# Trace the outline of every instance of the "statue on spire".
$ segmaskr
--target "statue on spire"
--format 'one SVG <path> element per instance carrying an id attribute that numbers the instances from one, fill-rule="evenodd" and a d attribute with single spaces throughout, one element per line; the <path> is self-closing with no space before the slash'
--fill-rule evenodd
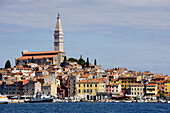
<path id="1" fill-rule="evenodd" d="M 60 13 L 58 13 L 58 17 L 56 18 L 60 18 Z"/>

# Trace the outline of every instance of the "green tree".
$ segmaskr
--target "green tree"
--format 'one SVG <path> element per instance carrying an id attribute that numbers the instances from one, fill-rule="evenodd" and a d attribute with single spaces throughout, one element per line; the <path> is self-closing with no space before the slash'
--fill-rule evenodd
<path id="1" fill-rule="evenodd" d="M 9 60 L 7 60 L 5 64 L 5 69 L 10 68 L 11 68 L 11 64 Z"/>
<path id="2" fill-rule="evenodd" d="M 74 62 L 78 62 L 78 60 L 74 58 L 69 58 L 68 61 Z"/>
<path id="3" fill-rule="evenodd" d="M 86 67 L 89 67 L 89 58 L 87 58 Z"/>
<path id="4" fill-rule="evenodd" d="M 94 65 L 97 65 L 97 62 L 95 58 L 94 63 Z"/>
<path id="5" fill-rule="evenodd" d="M 21 61 L 17 60 L 16 65 L 19 65 L 19 62 Z"/>
<path id="6" fill-rule="evenodd" d="M 160 98 L 164 98 L 165 97 L 163 92 L 160 93 Z"/>
<path id="7" fill-rule="evenodd" d="M 65 66 L 67 60 L 66 56 L 64 56 L 64 60 L 63 61 L 60 65 L 61 67 L 65 67 Z"/>
<path id="8" fill-rule="evenodd" d="M 34 63 L 34 59 L 32 55 L 31 63 Z"/>
<path id="9" fill-rule="evenodd" d="M 24 61 L 26 66 L 27 62 L 27 61 Z"/>
<path id="10" fill-rule="evenodd" d="M 80 64 L 83 68 L 86 63 L 84 59 L 83 59 L 81 54 L 79 61 L 78 59 L 78 64 Z"/>

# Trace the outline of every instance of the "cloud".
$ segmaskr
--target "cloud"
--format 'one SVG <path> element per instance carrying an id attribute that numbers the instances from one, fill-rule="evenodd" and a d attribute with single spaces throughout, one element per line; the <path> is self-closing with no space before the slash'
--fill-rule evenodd
<path id="1" fill-rule="evenodd" d="M 8 0 L 2 4 L 0 13 L 1 15 L 0 19 L 1 23 L 20 25 L 35 28 L 44 28 L 53 29 L 56 21 L 56 16 L 58 12 L 61 12 L 62 20 L 65 31 L 73 31 L 88 30 L 92 30 L 96 29 L 101 31 L 103 26 L 107 29 L 107 25 L 114 26 L 132 26 L 135 28 L 146 28 L 155 29 L 156 26 L 158 30 L 159 29 L 170 29 L 170 25 L 169 21 L 170 17 L 169 7 L 170 3 L 169 0 L 137 0 L 139 1 L 133 0 L 107 0 L 105 1 L 101 0 L 97 0 L 89 1 L 91 0 L 83 1 L 74 0 L 70 1 L 64 0 L 60 1 L 52 0 L 50 2 L 45 0 L 16 0 L 14 3 L 12 0 Z M 94 27 L 98 24 L 98 28 Z"/>
<path id="2" fill-rule="evenodd" d="M 166 56 L 170 55 L 168 48 L 170 48 L 170 10 L 170 0 L 68 0 L 5 0 L 1 0 L 0 7 L 0 43 L 4 46 L 0 50 L 3 54 L 2 59 L 6 59 L 7 56 L 14 60 L 14 57 L 19 57 L 20 51 L 26 47 L 29 51 L 49 50 L 53 49 L 53 38 L 52 34 L 55 26 L 57 13 L 60 12 L 64 31 L 65 50 L 68 56 L 78 56 L 81 54 L 86 55 L 83 57 L 97 58 L 102 66 L 111 68 L 115 66 L 125 66 L 136 69 L 145 69 L 153 67 L 153 70 L 159 69 L 166 70 L 166 72 L 170 73 L 167 69 L 170 59 Z M 112 58 L 112 61 L 107 60 Z"/>

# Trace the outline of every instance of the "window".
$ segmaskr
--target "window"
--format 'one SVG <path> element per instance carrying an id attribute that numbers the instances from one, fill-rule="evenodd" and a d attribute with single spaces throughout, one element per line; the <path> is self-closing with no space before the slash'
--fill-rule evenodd
<path id="1" fill-rule="evenodd" d="M 84 88 L 83 91 L 84 94 L 86 92 Z"/>
<path id="2" fill-rule="evenodd" d="M 90 84 L 90 87 L 92 87 L 92 84 Z"/>
<path id="3" fill-rule="evenodd" d="M 156 88 L 159 89 L 159 87 Z"/>
<path id="4" fill-rule="evenodd" d="M 95 84 L 95 87 L 97 87 L 97 84 Z"/>
<path id="5" fill-rule="evenodd" d="M 166 89 L 165 89 L 166 91 L 168 90 Z"/>
<path id="6" fill-rule="evenodd" d="M 133 88 L 132 89 L 133 91 Z"/>
<path id="7" fill-rule="evenodd" d="M 162 85 L 164 85 L 163 81 L 161 84 Z"/>
<path id="8" fill-rule="evenodd" d="M 121 82 L 124 83 L 124 81 Z"/>
<path id="9" fill-rule="evenodd" d="M 136 89 L 139 90 L 139 89 L 140 88 Z"/>
<path id="10" fill-rule="evenodd" d="M 139 89 L 142 90 L 142 88 Z"/>
<path id="11" fill-rule="evenodd" d="M 85 88 L 85 83 L 84 86 Z"/>
<path id="12" fill-rule="evenodd" d="M 135 89 L 136 91 L 136 88 Z M 135 95 L 136 95 L 136 94 L 135 93 Z"/>
<path id="13" fill-rule="evenodd" d="M 130 81 L 127 82 L 130 83 Z"/>
<path id="14" fill-rule="evenodd" d="M 89 84 L 87 84 L 87 87 L 89 87 Z"/>
<path id="15" fill-rule="evenodd" d="M 97 89 L 95 89 L 95 93 L 97 93 Z"/>
<path id="16" fill-rule="evenodd" d="M 87 93 L 89 93 L 89 89 L 87 89 Z"/>
<path id="17" fill-rule="evenodd" d="M 90 93 L 92 93 L 92 89 L 90 89 Z"/>
<path id="18" fill-rule="evenodd" d="M 158 84 L 159 85 L 160 85 L 159 81 Z"/>
<path id="19" fill-rule="evenodd" d="M 167 87 L 167 86 L 168 85 L 164 86 Z"/>
<path id="20" fill-rule="evenodd" d="M 80 88 L 80 83 L 79 86 Z"/>
<path id="21" fill-rule="evenodd" d="M 79 93 L 82 91 L 79 89 L 78 92 Z"/>

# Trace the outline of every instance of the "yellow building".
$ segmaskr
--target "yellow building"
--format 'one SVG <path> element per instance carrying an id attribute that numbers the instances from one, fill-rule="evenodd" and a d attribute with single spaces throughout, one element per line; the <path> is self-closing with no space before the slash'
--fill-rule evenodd
<path id="1" fill-rule="evenodd" d="M 56 79 L 56 82 L 57 86 L 60 86 L 60 80 L 58 79 Z"/>
<path id="2" fill-rule="evenodd" d="M 136 76 L 124 75 L 126 76 L 121 76 L 118 78 L 118 82 L 122 85 L 121 86 L 122 91 L 124 91 L 130 87 L 128 86 L 132 83 L 136 83 L 136 82 L 137 77 Z"/>
<path id="3" fill-rule="evenodd" d="M 88 79 L 77 82 L 76 87 L 77 85 L 77 95 L 81 98 L 87 100 L 92 100 L 92 99 L 97 97 L 94 97 L 98 94 L 96 93 L 101 93 L 106 91 L 106 86 L 104 82 L 107 80 L 103 78 L 99 78 L 97 79 Z"/>
<path id="4" fill-rule="evenodd" d="M 166 80 L 165 83 L 164 91 L 164 95 L 170 97 L 170 78 Z"/>
<path id="5" fill-rule="evenodd" d="M 158 93 L 157 90 L 157 83 L 155 82 L 151 82 L 153 83 L 148 83 L 146 86 L 146 95 L 149 96 L 156 97 L 157 93 Z"/>

